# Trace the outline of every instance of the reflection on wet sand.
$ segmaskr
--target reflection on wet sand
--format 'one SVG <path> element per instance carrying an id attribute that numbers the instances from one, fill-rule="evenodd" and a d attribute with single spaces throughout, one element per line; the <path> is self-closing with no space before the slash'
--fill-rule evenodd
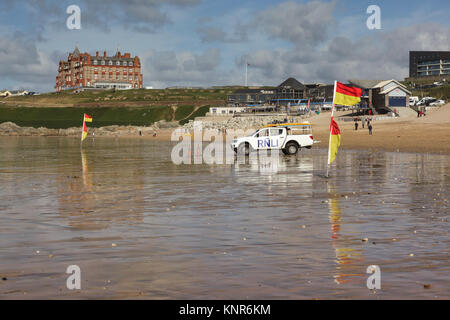
<path id="1" fill-rule="evenodd" d="M 450 243 L 448 235 L 450 180 L 449 156 L 370 152 L 341 151 L 330 181 L 323 178 L 326 150 L 304 150 L 296 157 L 256 158 L 245 163 L 176 165 L 170 159 L 172 145 L 162 142 L 134 139 L 106 139 L 86 140 L 80 152 L 79 139 L 55 138 L 0 138 L 0 243 L 0 275 L 7 275 L 8 281 L 0 283 L 0 298 L 56 298 L 296 299 L 301 298 L 448 298 Z M 67 265 L 79 264 L 83 275 L 82 291 L 70 293 L 65 286 Z M 382 289 L 375 294 L 366 288 L 367 265 L 380 265 L 382 273 Z M 423 283 L 432 285 L 424 291 Z"/>
<path id="2" fill-rule="evenodd" d="M 332 181 L 328 185 L 328 192 L 330 196 L 329 201 L 330 219 L 332 235 L 331 234 L 333 248 L 335 251 L 337 267 L 336 268 L 336 273 L 334 276 L 336 284 L 343 284 L 349 282 L 356 282 L 360 281 L 364 274 L 357 271 L 361 271 L 360 267 L 364 261 L 363 251 L 361 246 L 356 246 L 351 240 L 346 239 L 346 235 L 342 233 L 341 227 L 342 223 L 342 212 L 339 203 L 339 197 L 334 186 L 331 186 Z"/>
<path id="3" fill-rule="evenodd" d="M 114 221 L 127 221 L 131 223 L 140 223 L 143 219 L 143 198 L 144 178 L 139 168 L 132 171 L 128 168 L 119 168 L 119 170 L 107 171 L 102 174 L 101 170 L 102 164 L 99 162 L 90 161 L 87 154 L 95 152 L 81 147 L 80 151 L 81 157 L 81 163 L 78 165 L 81 170 L 81 180 L 79 175 L 66 176 L 65 172 L 61 172 L 57 178 L 57 192 L 56 196 L 59 206 L 59 213 L 68 219 L 68 224 L 73 228 L 90 230 L 103 229 L 107 228 Z M 128 189 L 121 185 L 120 180 L 125 181 L 132 178 L 134 182 L 132 188 Z"/>

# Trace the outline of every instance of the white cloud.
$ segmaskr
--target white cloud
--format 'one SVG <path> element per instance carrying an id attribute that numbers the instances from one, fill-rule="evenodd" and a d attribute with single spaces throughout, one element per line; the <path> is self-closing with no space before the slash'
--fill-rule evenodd
<path id="1" fill-rule="evenodd" d="M 192 6 L 199 4 L 202 0 L 110 0 L 106 1 L 102 0 L 79 0 L 75 2 L 68 0 L 35 0 L 31 1 L 17 0 L 14 5 L 26 8 L 29 14 L 30 19 L 35 25 L 37 39 L 42 40 L 40 34 L 44 31 L 46 27 L 51 26 L 56 29 L 61 28 L 61 21 L 65 21 L 68 16 L 65 9 L 70 5 L 75 4 L 79 6 L 81 10 L 82 27 L 95 27 L 99 29 L 103 32 L 109 32 L 118 25 L 126 29 L 144 33 L 149 32 L 154 32 L 163 26 L 172 22 L 169 14 L 172 8 L 182 8 Z M 7 8 L 11 9 L 11 5 Z"/>
<path id="2" fill-rule="evenodd" d="M 51 56 L 44 52 L 37 50 L 34 42 L 19 35 L 13 37 L 9 37 L 5 36 L 0 38 L 0 74 L 2 74 L 3 81 L 15 84 L 16 88 L 22 87 L 31 90 L 48 90 L 49 83 L 53 83 L 56 75 L 57 63 Z"/>
<path id="3" fill-rule="evenodd" d="M 278 38 L 287 40 L 299 46 L 309 47 L 313 47 L 326 40 L 329 27 L 333 21 L 333 12 L 337 1 L 329 2 L 313 1 L 303 4 L 297 3 L 293 1 L 281 2 L 276 6 L 269 8 L 258 13 L 254 23 L 272 38 Z"/>
<path id="4" fill-rule="evenodd" d="M 143 65 L 145 82 L 156 87 L 162 87 L 174 85 L 182 85 L 201 86 L 205 85 L 218 84 L 223 78 L 218 68 L 221 62 L 221 55 L 219 49 L 210 49 L 200 54 L 196 54 L 186 51 L 181 52 L 167 51 L 152 51 L 146 54 Z"/>
<path id="5" fill-rule="evenodd" d="M 254 75 L 262 84 L 275 83 L 274 78 L 280 80 L 293 76 L 302 81 L 309 82 L 317 81 L 330 83 L 334 80 L 346 80 L 355 78 L 364 79 L 386 79 L 395 78 L 400 80 L 408 76 L 409 62 L 409 51 L 420 50 L 450 50 L 450 28 L 432 24 L 421 24 L 389 31 L 377 32 L 356 40 L 340 36 L 330 40 L 324 48 L 311 51 L 304 51 L 296 47 L 290 50 L 286 49 L 261 50 L 243 56 L 236 62 L 239 66 L 245 59 L 251 63 Z"/>

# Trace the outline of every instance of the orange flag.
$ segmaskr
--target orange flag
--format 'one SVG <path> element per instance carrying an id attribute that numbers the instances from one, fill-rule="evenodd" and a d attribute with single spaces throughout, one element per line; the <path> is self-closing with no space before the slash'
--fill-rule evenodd
<path id="1" fill-rule="evenodd" d="M 81 141 L 84 141 L 86 139 L 87 135 L 87 129 L 86 122 L 91 122 L 93 121 L 92 117 L 86 114 L 84 114 L 83 125 L 83 127 Z"/>
<path id="2" fill-rule="evenodd" d="M 339 146 L 340 146 L 340 130 L 337 123 L 334 120 L 331 116 L 330 133 L 329 156 L 328 163 L 330 166 L 335 159 L 337 155 Z"/>
<path id="3" fill-rule="evenodd" d="M 362 91 L 360 88 L 352 87 L 347 86 L 339 82 L 336 82 L 335 89 L 335 95 L 333 103 L 337 105 L 352 106 L 360 102 L 361 100 Z"/>

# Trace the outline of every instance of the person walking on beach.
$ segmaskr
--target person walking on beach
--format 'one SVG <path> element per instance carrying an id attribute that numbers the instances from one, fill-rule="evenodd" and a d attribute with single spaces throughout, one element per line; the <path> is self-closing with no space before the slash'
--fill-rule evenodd
<path id="1" fill-rule="evenodd" d="M 362 129 L 366 128 L 365 127 L 366 118 L 365 117 L 362 121 Z"/>
<path id="2" fill-rule="evenodd" d="M 373 128 L 371 123 L 369 122 L 368 126 L 369 134 L 370 135 L 372 135 L 372 130 Z"/>
<path id="3" fill-rule="evenodd" d="M 354 121 L 355 121 L 355 131 L 359 130 L 358 129 L 358 123 L 356 117 Z"/>

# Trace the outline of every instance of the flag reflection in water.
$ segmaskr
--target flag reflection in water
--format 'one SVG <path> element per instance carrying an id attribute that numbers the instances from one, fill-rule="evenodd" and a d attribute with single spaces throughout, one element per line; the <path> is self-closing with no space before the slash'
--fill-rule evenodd
<path id="1" fill-rule="evenodd" d="M 89 173 L 88 161 L 87 160 L 85 151 L 82 148 L 81 150 L 82 170 L 83 185 L 85 189 L 85 191 L 91 191 L 92 182 L 91 180 L 91 176 Z"/>
<path id="2" fill-rule="evenodd" d="M 338 194 L 333 186 L 328 185 L 329 201 L 329 207 L 330 213 L 329 218 L 331 225 L 331 236 L 333 249 L 335 250 L 336 260 L 337 265 L 334 277 L 337 284 L 341 284 L 353 282 L 359 282 L 364 281 L 363 277 L 365 277 L 363 264 L 364 260 L 364 257 L 361 245 L 357 240 L 344 233 L 342 230 L 342 212 L 339 201 L 340 195 Z"/>

